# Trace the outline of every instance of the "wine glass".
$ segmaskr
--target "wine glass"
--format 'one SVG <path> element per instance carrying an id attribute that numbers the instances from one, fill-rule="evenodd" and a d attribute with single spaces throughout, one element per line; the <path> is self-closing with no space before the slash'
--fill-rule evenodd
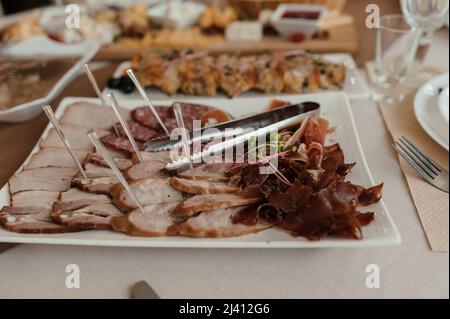
<path id="1" fill-rule="evenodd" d="M 410 75 L 407 82 L 410 86 L 416 88 L 436 74 L 431 70 L 425 70 L 423 67 L 423 62 L 431 44 L 434 32 L 446 23 L 449 9 L 449 0 L 401 0 L 401 8 L 404 16 L 407 22 L 412 28 L 415 35 L 412 49 L 406 60 L 409 65 Z"/>
<path id="2" fill-rule="evenodd" d="M 372 90 L 372 99 L 392 103 L 400 101 L 404 98 L 404 82 L 407 75 L 409 65 L 404 62 L 405 58 L 411 50 L 413 43 L 414 34 L 410 26 L 402 15 L 386 15 L 381 17 L 379 27 L 377 28 L 376 41 L 375 62 L 371 70 Z"/>

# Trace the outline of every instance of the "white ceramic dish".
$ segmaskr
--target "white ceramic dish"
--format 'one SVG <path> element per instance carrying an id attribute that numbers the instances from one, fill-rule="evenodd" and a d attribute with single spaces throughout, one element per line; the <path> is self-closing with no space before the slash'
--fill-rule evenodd
<path id="1" fill-rule="evenodd" d="M 365 99 L 370 97 L 370 91 L 365 80 L 361 75 L 352 56 L 346 53 L 331 53 L 322 55 L 323 59 L 335 63 L 342 63 L 345 65 L 347 73 L 342 89 L 348 96 L 351 100 L 356 99 Z M 158 90 L 159 89 L 150 88 L 145 90 L 152 99 L 178 99 L 195 98 L 195 96 L 189 96 L 179 93 L 169 96 Z M 119 101 L 125 101 L 129 99 L 139 99 L 140 95 L 136 90 L 130 94 L 125 94 L 118 90 L 112 90 Z M 130 66 L 130 62 L 123 62 L 118 66 L 113 75 L 115 77 L 119 77 L 125 73 L 125 72 Z M 251 97 L 268 96 L 266 94 L 254 91 L 250 91 L 240 95 L 239 97 Z M 218 97 L 223 98 L 227 97 L 223 94 L 219 93 L 214 97 L 210 97 L 214 99 Z M 105 88 L 104 93 L 105 93 L 111 89 Z M 284 94 L 280 94 L 282 97 Z"/>
<path id="2" fill-rule="evenodd" d="M 64 234 L 39 235 L 11 233 L 0 228 L 0 242 L 82 245 L 103 246 L 152 247 L 164 247 L 231 248 L 313 248 L 362 247 L 383 246 L 399 244 L 401 239 L 396 227 L 383 201 L 367 207 L 362 211 L 373 211 L 376 215 L 375 220 L 368 226 L 363 228 L 363 240 L 356 240 L 329 238 L 319 241 L 309 241 L 303 238 L 295 238 L 281 230 L 273 228 L 259 233 L 240 237 L 215 239 L 197 239 L 181 237 L 171 237 L 149 238 L 131 237 L 123 234 L 110 231 L 92 231 Z M 322 114 L 336 129 L 329 138 L 329 143 L 340 141 L 348 162 L 358 162 L 349 177 L 352 182 L 370 187 L 375 184 L 364 157 L 347 96 L 342 93 L 327 93 L 318 94 L 289 96 L 289 100 L 294 103 L 305 101 L 316 101 L 322 105 Z M 247 97 L 232 100 L 228 99 L 200 99 L 190 100 L 199 103 L 206 103 L 224 109 L 236 117 L 265 110 L 271 98 L 267 97 Z M 56 116 L 60 117 L 68 105 L 76 101 L 84 100 L 98 103 L 98 99 L 66 98 L 61 103 L 56 112 Z M 9 204 L 9 192 L 7 184 L 0 191 L 0 206 Z M 142 101 L 129 101 L 125 106 L 131 108 L 142 105 Z M 155 104 L 170 105 L 171 101 L 155 101 Z M 48 132 L 49 126 L 43 134 L 44 138 Z M 32 152 L 38 151 L 37 145 Z"/>
<path id="3" fill-rule="evenodd" d="M 89 51 L 60 79 L 46 96 L 23 104 L 11 107 L 4 110 L 0 110 L 0 122 L 17 123 L 29 120 L 39 115 L 42 110 L 42 106 L 49 103 L 60 94 L 61 91 L 77 76 L 82 65 L 90 61 L 98 50 L 98 45 Z"/>
<path id="4" fill-rule="evenodd" d="M 440 112 L 444 119 L 447 123 L 448 126 L 449 122 L 449 86 L 448 86 L 440 93 L 438 103 Z"/>
<path id="5" fill-rule="evenodd" d="M 181 1 L 177 0 L 169 3 L 167 2 L 162 2 L 150 7 L 148 10 L 148 15 L 153 22 L 169 27 L 179 28 L 183 29 L 191 26 L 195 24 L 206 9 L 206 5 L 198 2 L 190 1 Z M 167 10 L 169 10 L 167 16 L 166 14 Z"/>
<path id="6" fill-rule="evenodd" d="M 295 34 L 300 33 L 304 34 L 309 39 L 314 33 L 322 21 L 323 16 L 326 11 L 326 7 L 321 5 L 301 4 L 283 4 L 279 5 L 271 17 L 271 22 L 274 27 L 283 37 L 287 38 L 291 38 Z M 313 20 L 309 19 L 293 18 L 283 18 L 283 15 L 289 11 L 316 12 L 320 13 L 319 14 L 318 18 Z"/>
<path id="7" fill-rule="evenodd" d="M 431 138 L 448 151 L 449 149 L 449 128 L 448 123 L 441 114 L 439 110 L 438 102 L 440 89 L 447 87 L 449 84 L 449 74 L 447 73 L 431 80 L 422 86 L 417 92 L 414 101 L 414 110 L 416 118 L 421 126 Z"/>

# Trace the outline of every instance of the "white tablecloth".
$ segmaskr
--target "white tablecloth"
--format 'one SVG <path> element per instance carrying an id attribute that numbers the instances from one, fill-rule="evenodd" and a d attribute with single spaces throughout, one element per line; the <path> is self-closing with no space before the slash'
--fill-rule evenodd
<path id="1" fill-rule="evenodd" d="M 160 249 L 79 247 L 64 246 L 22 245 L 0 254 L 0 298 L 28 297 L 57 298 L 128 298 L 131 285 L 140 280 L 146 280 L 162 298 L 415 298 L 449 298 L 449 256 L 445 253 L 431 252 L 412 201 L 395 153 L 391 146 L 392 142 L 375 103 L 365 100 L 360 100 L 352 103 L 358 129 L 370 169 L 378 182 L 385 181 L 384 199 L 402 235 L 403 242 L 400 246 L 378 248 L 356 249 L 267 250 L 245 249 Z M 430 53 L 429 62 L 444 72 L 448 70 L 448 32 L 444 31 Z M 77 264 L 80 268 L 80 289 L 68 289 L 65 285 L 65 269 L 68 264 Z M 365 284 L 367 274 L 365 270 L 368 264 L 377 264 L 380 268 L 380 289 L 368 289 Z"/>

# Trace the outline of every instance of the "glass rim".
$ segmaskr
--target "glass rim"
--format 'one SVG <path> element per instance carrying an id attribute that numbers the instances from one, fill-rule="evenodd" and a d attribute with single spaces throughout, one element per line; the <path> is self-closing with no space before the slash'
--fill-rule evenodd
<path id="1" fill-rule="evenodd" d="M 399 14 L 387 14 L 389 15 L 384 15 L 380 17 L 380 24 L 378 28 L 387 31 L 395 33 L 404 34 L 411 32 L 412 30 L 411 26 L 407 23 L 405 18 L 403 15 Z M 383 25 L 382 21 L 388 20 L 392 20 L 393 19 L 400 19 L 404 21 L 407 28 L 408 29 L 402 29 Z"/>

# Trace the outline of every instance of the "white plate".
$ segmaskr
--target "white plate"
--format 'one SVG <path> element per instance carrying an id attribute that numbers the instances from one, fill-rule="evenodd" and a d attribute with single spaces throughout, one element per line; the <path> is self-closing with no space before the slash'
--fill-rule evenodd
<path id="1" fill-rule="evenodd" d="M 262 248 L 302 248 L 345 247 L 367 247 L 399 244 L 401 239 L 397 229 L 383 201 L 362 209 L 362 211 L 372 211 L 376 214 L 375 219 L 371 224 L 363 228 L 363 240 L 329 238 L 319 241 L 309 241 L 301 237 L 295 238 L 281 230 L 274 228 L 255 234 L 240 237 L 211 239 L 207 238 L 199 239 L 183 237 L 171 237 L 151 238 L 131 237 L 120 233 L 109 231 L 91 231 L 63 234 L 19 234 L 0 229 L 0 242 L 9 242 L 107 246 L 152 247 L 192 247 L 205 248 L 209 247 Z M 358 162 L 349 177 L 353 183 L 369 186 L 375 185 L 362 151 L 348 99 L 344 93 L 328 93 L 326 94 L 317 94 L 289 96 L 289 100 L 294 103 L 306 101 L 316 101 L 322 105 L 322 114 L 336 129 L 329 138 L 329 143 L 339 141 L 346 155 L 346 162 Z M 196 99 L 191 101 L 198 103 L 207 103 L 230 112 L 233 116 L 238 117 L 248 114 L 260 112 L 265 109 L 271 99 L 266 97 L 249 98 L 223 99 Z M 76 101 L 84 100 L 98 103 L 98 99 L 66 98 L 60 103 L 55 116 L 60 117 L 68 105 Z M 0 206 L 9 204 L 9 197 L 8 184 L 0 190 Z M 125 106 L 131 108 L 142 105 L 141 101 L 130 101 Z M 163 101 L 155 101 L 155 104 L 170 105 L 171 101 L 165 100 Z M 49 128 L 48 126 L 43 136 L 47 134 Z M 32 152 L 38 151 L 37 145 Z"/>
<path id="2" fill-rule="evenodd" d="M 58 96 L 61 92 L 78 74 L 83 64 L 84 64 L 91 60 L 98 50 L 98 46 L 96 46 L 86 53 L 70 70 L 69 69 L 54 86 L 48 94 L 44 97 L 19 105 L 8 108 L 4 110 L 0 110 L 0 122 L 4 122 L 15 123 L 27 121 L 39 115 L 42 110 L 42 106 L 49 103 Z"/>
<path id="3" fill-rule="evenodd" d="M 438 103 L 440 112 L 444 119 L 447 123 L 448 126 L 449 124 L 449 86 L 447 86 L 439 95 Z"/>
<path id="4" fill-rule="evenodd" d="M 345 81 L 342 90 L 347 93 L 350 99 L 365 99 L 370 97 L 370 91 L 365 80 L 361 75 L 352 56 L 346 53 L 334 53 L 330 54 L 322 54 L 322 58 L 333 63 L 342 63 L 345 65 L 347 72 Z M 146 89 L 151 99 L 178 99 L 193 98 L 193 96 L 189 96 L 182 94 L 176 94 L 169 96 L 154 88 Z M 112 90 L 119 101 L 124 100 L 141 98 L 139 94 L 136 90 L 130 94 L 125 94 L 118 90 Z M 122 76 L 130 66 L 130 62 L 123 62 L 118 67 L 112 76 L 117 77 Z M 269 96 L 265 94 L 256 92 L 247 92 L 239 96 L 246 97 Z M 216 97 L 212 97 L 213 99 L 219 97 L 225 97 L 225 95 L 219 93 Z M 110 89 L 106 87 L 104 93 Z M 280 94 L 282 97 L 284 94 Z"/>
<path id="5" fill-rule="evenodd" d="M 421 126 L 431 138 L 448 151 L 449 149 L 449 129 L 448 124 L 440 113 L 438 105 L 438 101 L 440 89 L 447 87 L 449 84 L 449 75 L 447 73 L 429 81 L 420 88 L 416 94 L 414 101 L 414 110 L 416 118 Z"/>

